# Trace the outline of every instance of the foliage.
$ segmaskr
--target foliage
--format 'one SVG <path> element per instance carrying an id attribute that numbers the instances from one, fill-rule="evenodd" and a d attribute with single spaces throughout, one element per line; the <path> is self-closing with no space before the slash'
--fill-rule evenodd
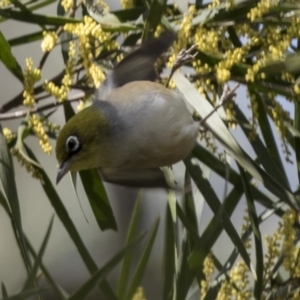
<path id="1" fill-rule="evenodd" d="M 194 108 L 196 115 L 202 119 L 199 141 L 191 157 L 185 160 L 186 171 L 183 202 L 181 204 L 172 191 L 168 191 L 164 254 L 163 299 L 190 299 L 196 295 L 202 299 L 299 299 L 300 262 L 299 257 L 299 190 L 293 188 L 285 167 L 292 162 L 299 180 L 300 176 L 300 51 L 299 33 L 300 29 L 300 5 L 297 1 L 263 0 L 259 1 L 239 0 L 213 1 L 209 3 L 198 0 L 184 12 L 176 5 L 161 0 L 145 1 L 121 0 L 123 10 L 111 12 L 103 1 L 80 1 L 63 0 L 58 3 L 57 16 L 42 15 L 35 10 L 53 4 L 53 0 L 22 1 L 16 0 L 0 0 L 0 21 L 13 20 L 37 24 L 40 30 L 9 40 L 0 31 L 0 59 L 5 66 L 23 85 L 23 92 L 10 99 L 5 99 L 0 109 L 1 132 L 0 137 L 0 204 L 11 220 L 15 236 L 28 274 L 22 291 L 12 296 L 8 294 L 2 282 L 2 299 L 25 299 L 37 294 L 42 298 L 44 291 L 38 287 L 38 269 L 45 276 L 58 299 L 83 299 L 96 287 L 100 288 L 107 299 L 144 299 L 141 283 L 159 225 L 159 218 L 147 235 L 142 254 L 134 274 L 130 277 L 134 246 L 145 236 L 137 236 L 137 223 L 139 215 L 140 198 L 136 203 L 124 248 L 100 269 L 88 251 L 44 168 L 26 142 L 28 135 L 36 136 L 45 154 L 51 154 L 52 148 L 49 139 L 56 138 L 59 128 L 49 120 L 54 108 L 62 106 L 67 120 L 74 114 L 70 102 L 80 101 L 78 109 L 82 109 L 103 81 L 109 64 L 118 62 L 141 41 L 157 36 L 166 28 L 172 28 L 178 32 L 178 39 L 158 69 L 161 73 L 165 62 L 172 69 L 180 52 L 195 45 L 193 59 L 185 62 L 185 68 L 173 75 L 170 85 L 176 86 Z M 55 211 L 74 243 L 91 276 L 73 295 L 68 295 L 53 279 L 42 261 L 52 227 L 52 219 L 39 252 L 33 249 L 23 230 L 12 157 L 16 158 L 41 184 Z M 101 229 L 117 229 L 117 224 L 104 187 L 96 170 L 80 172 L 80 176 L 95 216 Z M 24 71 L 14 56 L 11 47 L 24 45 L 40 39 L 44 54 L 38 63 L 27 57 Z M 43 69 L 54 47 L 60 47 L 65 64 L 62 70 L 53 78 L 41 81 Z M 224 231 L 235 248 L 225 262 L 214 255 L 213 246 Z M 214 214 L 201 234 L 199 228 L 202 212 L 197 211 L 194 196 L 199 191 L 203 198 Z M 247 210 L 240 234 L 230 219 L 239 202 L 247 202 Z M 261 232 L 261 224 L 274 214 L 282 220 L 272 235 L 264 237 Z M 210 174 L 217 174 L 227 184 L 223 199 L 219 198 L 210 181 Z M 106 277 L 121 260 L 122 266 L 117 287 L 112 287 Z M 13 132 L 5 126 L 6 120 L 21 118 L 18 132 Z M 245 151 L 241 137 L 234 129 L 240 129 L 254 152 Z M 237 83 L 238 96 L 233 101 L 234 92 L 228 91 L 227 83 Z M 238 104 L 247 101 L 251 115 L 250 120 Z M 57 99 L 53 104 L 42 105 L 43 101 L 51 96 Z M 219 112 L 210 112 L 221 103 Z M 250 254 L 251 246 L 255 251 L 254 259 Z M 167 79 L 163 74 L 160 80 L 166 83 Z M 264 210 L 258 214 L 258 203 Z M 76 174 L 72 180 L 76 190 Z M 228 165 L 228 156 L 234 161 Z M 287 104 L 293 108 L 287 111 Z M 76 90 L 75 96 L 69 95 Z"/>

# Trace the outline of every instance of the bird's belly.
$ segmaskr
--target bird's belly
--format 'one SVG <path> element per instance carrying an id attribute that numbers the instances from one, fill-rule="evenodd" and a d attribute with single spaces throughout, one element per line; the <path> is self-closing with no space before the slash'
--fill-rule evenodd
<path id="1" fill-rule="evenodd" d="M 135 143 L 135 147 L 130 146 L 126 148 L 121 145 L 122 151 L 125 155 L 126 159 L 122 163 L 121 167 L 146 168 L 154 168 L 172 165 L 186 158 L 191 152 L 195 146 L 198 126 L 195 123 L 185 127 L 184 132 L 182 130 L 169 132 L 168 130 L 152 132 L 150 128 L 147 130 L 138 130 L 139 139 L 135 139 L 139 143 Z M 127 145 L 130 145 L 127 140 Z"/>

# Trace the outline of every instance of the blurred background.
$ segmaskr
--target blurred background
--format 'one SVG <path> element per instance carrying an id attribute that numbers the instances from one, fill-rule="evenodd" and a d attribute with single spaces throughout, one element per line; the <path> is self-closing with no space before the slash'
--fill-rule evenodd
<path id="1" fill-rule="evenodd" d="M 99 266 L 108 261 L 124 244 L 127 230 L 133 207 L 139 190 L 109 184 L 105 184 L 118 226 L 118 231 L 100 231 L 80 182 L 78 186 L 78 194 L 89 223 L 87 223 L 76 198 L 71 182 L 70 177 L 66 176 L 56 188 L 84 243 Z M 89 274 L 76 249 L 60 221 L 55 217 L 53 228 L 43 261 L 54 278 L 67 292 L 71 293 L 77 289 L 83 282 L 89 278 Z M 162 270 L 164 225 L 167 202 L 167 196 L 165 191 L 156 189 L 141 190 L 142 204 L 139 226 L 140 232 L 149 230 L 157 217 L 161 217 L 158 235 L 154 246 L 146 273 L 143 281 L 143 285 L 147 299 L 160 299 L 162 292 Z M 14 161 L 16 179 L 21 208 L 24 230 L 35 249 L 39 249 L 54 211 L 39 182 L 29 176 L 25 169 L 20 166 L 18 162 Z M 23 286 L 26 274 L 19 250 L 15 240 L 10 221 L 4 210 L 0 208 L 0 281 L 4 282 L 10 295 L 18 292 Z M 0 89 L 1 93 L 0 104 L 5 103 L 22 90 L 22 86 L 0 62 Z M 22 46 L 13 47 L 11 51 L 24 69 L 26 57 L 31 57 L 36 64 L 43 55 L 39 41 Z M 57 165 L 54 152 L 49 157 L 41 151 L 36 138 L 29 137 L 28 141 L 38 158 L 42 163 L 51 181 L 55 184 Z M 36 26 L 14 21 L 7 21 L 0 24 L 0 29 L 6 38 L 10 39 L 33 31 Z M 50 78 L 57 74 L 63 64 L 60 48 L 56 47 L 51 53 L 42 73 L 43 79 Z M 226 259 L 234 247 L 228 237 L 223 234 L 215 245 L 214 249 L 216 256 Z M 216 175 L 211 174 L 210 179 L 219 196 L 223 200 L 227 183 Z M 243 220 L 243 216 L 245 212 L 245 202 L 241 201 L 232 218 L 238 232 Z M 237 93 L 236 102 L 249 116 L 245 90 L 241 86 Z M 262 225 L 262 233 L 266 234 L 273 231 L 278 220 L 274 216 Z M 201 218 L 201 229 L 206 226 L 212 215 L 210 209 L 204 204 L 204 212 Z M 183 183 L 184 171 L 183 164 L 178 164 L 175 168 L 175 175 L 180 187 Z M 58 108 L 56 113 L 52 115 L 51 120 L 60 125 L 64 125 L 64 117 L 62 109 Z M 288 175 L 293 188 L 297 187 L 295 169 L 290 165 L 286 165 Z M 22 119 L 2 122 L 2 126 L 16 131 Z M 56 3 L 38 11 L 40 12 L 56 15 Z M 244 149 L 253 156 L 246 140 L 238 129 L 235 134 L 240 140 L 245 139 Z M 120 3 L 114 0 L 108 2 L 111 10 L 120 9 Z M 87 299 L 103 299 L 98 290 Z M 111 282 L 116 282 L 118 271 L 117 267 L 115 271 L 110 277 Z M 199 205 L 198 210 L 202 209 L 201 196 L 198 192 L 196 201 Z M 44 298 L 55 299 L 51 293 L 46 293 Z M 183 192 L 177 192 L 178 200 L 182 198 Z M 51 141 L 54 148 L 56 141 Z M 183 8 L 187 3 L 181 2 Z M 76 109 L 77 103 L 72 106 Z"/>

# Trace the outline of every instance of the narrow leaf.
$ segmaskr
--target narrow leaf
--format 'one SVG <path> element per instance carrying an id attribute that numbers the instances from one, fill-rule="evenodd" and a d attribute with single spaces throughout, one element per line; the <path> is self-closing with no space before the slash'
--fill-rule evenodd
<path id="1" fill-rule="evenodd" d="M 32 13 L 29 19 L 27 15 L 25 15 L 21 12 L 13 10 L 10 10 L 0 9 L 0 16 L 11 19 L 28 23 L 47 25 L 62 26 L 66 24 L 67 23 L 80 23 L 81 21 L 82 20 L 72 18 L 62 17 L 49 16 L 45 15 Z"/>
<path id="2" fill-rule="evenodd" d="M 288 204 L 297 209 L 300 208 L 300 205 L 296 198 L 289 189 L 284 188 L 281 183 L 276 180 L 268 173 L 267 173 L 254 162 L 245 151 L 241 149 L 240 145 L 236 141 L 218 114 L 219 113 L 213 113 L 207 120 L 205 124 L 214 135 L 222 144 L 228 153 L 239 162 L 239 164 L 255 178 L 260 181 L 263 182 L 264 186 L 278 197 L 284 200 Z M 200 116 L 205 117 L 214 109 L 210 103 L 202 96 L 198 92 L 194 86 L 179 72 L 175 72 L 173 79 L 181 93 L 183 94 L 185 99 L 196 109 Z"/>
<path id="3" fill-rule="evenodd" d="M 16 238 L 21 251 L 22 257 L 28 272 L 30 269 L 30 262 L 27 251 L 24 239 L 22 225 L 20 208 L 15 179 L 12 159 L 7 145 L 6 140 L 3 134 L 1 124 L 0 125 L 0 181 L 0 190 L 1 194 L 5 197 L 9 205 L 11 213 L 11 220 L 14 225 L 15 233 Z"/>
<path id="4" fill-rule="evenodd" d="M 122 265 L 118 283 L 117 294 L 118 298 L 121 299 L 125 296 L 126 292 L 127 284 L 129 281 L 130 270 L 132 257 L 133 255 L 133 250 L 135 249 L 131 248 L 133 249 L 127 251 L 126 255 L 124 255 L 124 257 Z M 134 239 L 137 234 L 138 222 L 140 211 L 141 196 L 142 194 L 143 193 L 139 192 L 132 215 L 127 235 L 126 241 L 126 245 L 129 245 Z"/>
<path id="5" fill-rule="evenodd" d="M 125 254 L 130 250 L 138 243 L 142 240 L 145 235 L 146 234 L 142 234 L 122 250 L 118 252 L 115 256 L 100 269 L 93 274 L 91 278 L 78 289 L 68 300 L 81 300 L 86 298 L 91 292 L 100 282 L 106 278 L 106 277 L 116 266 L 124 257 Z"/>
<path id="6" fill-rule="evenodd" d="M 288 180 L 286 176 L 282 162 L 280 158 L 271 127 L 270 126 L 266 111 L 265 110 L 263 101 L 258 93 L 255 93 L 256 97 L 256 102 L 258 105 L 258 112 L 259 116 L 258 119 L 263 136 L 265 141 L 265 146 L 258 135 L 254 140 L 249 140 L 256 154 L 259 161 L 265 169 L 267 173 L 271 174 L 281 182 L 285 187 L 289 188 Z M 247 118 L 236 104 L 233 109 L 237 112 L 237 118 L 242 129 L 247 137 L 249 136 L 251 130 L 251 126 Z"/>
<path id="7" fill-rule="evenodd" d="M 150 255 L 156 235 L 157 232 L 160 219 L 158 218 L 154 224 L 150 233 L 145 247 L 140 259 L 134 275 L 132 281 L 125 298 L 127 300 L 131 300 L 133 297 L 136 291 L 139 286 L 144 274 Z"/>
<path id="8" fill-rule="evenodd" d="M 40 267 L 46 279 L 47 279 L 53 290 L 56 294 L 58 298 L 58 299 L 63 300 L 67 299 L 69 295 L 56 283 L 52 277 L 49 272 L 43 264 L 41 261 Z M 37 260 L 37 254 L 36 254 L 34 249 L 27 238 L 26 239 L 26 243 L 29 251 L 35 260 L 36 258 Z"/>
<path id="9" fill-rule="evenodd" d="M 27 299 L 36 295 L 39 295 L 44 292 L 48 290 L 49 289 L 29 289 L 31 290 L 24 291 L 14 295 L 10 296 L 6 298 L 0 299 L 1 300 L 23 300 Z"/>
<path id="10" fill-rule="evenodd" d="M 85 170 L 79 172 L 82 183 L 87 196 L 93 211 L 95 217 L 101 230 L 112 229 L 117 231 L 117 224 L 111 207 L 103 184 L 100 178 L 100 176 L 96 169 L 91 169 Z"/>
<path id="11" fill-rule="evenodd" d="M 13 55 L 9 44 L 5 38 L 1 31 L 0 32 L 0 50 L 1 48 L 0 55 L 0 59 L 9 71 L 23 83 L 24 79 L 23 73 L 21 67 Z"/>
<path id="12" fill-rule="evenodd" d="M 162 15 L 164 14 L 166 6 L 166 0 L 152 0 L 150 4 L 150 8 L 148 14 L 148 16 L 145 23 L 144 31 L 143 40 L 145 40 L 150 37 L 153 37 L 157 27 L 161 21 Z"/>
<path id="13" fill-rule="evenodd" d="M 8 40 L 8 42 L 11 47 L 21 45 L 39 40 L 41 40 L 43 37 L 43 31 L 38 31 L 33 33 L 32 33 L 20 36 L 20 37 L 15 38 Z"/>
<path id="14" fill-rule="evenodd" d="M 2 281 L 1 283 L 1 287 L 2 295 L 3 299 L 6 299 L 8 296 L 7 290 L 4 283 Z"/>
<path id="15" fill-rule="evenodd" d="M 28 277 L 24 285 L 23 290 L 24 291 L 34 284 L 38 270 L 42 261 L 42 258 L 46 249 L 49 239 L 52 228 L 54 217 L 55 216 L 53 216 L 50 221 L 46 234 L 43 241 L 39 252 L 35 260 L 34 264 Z"/>
<path id="16" fill-rule="evenodd" d="M 164 263 L 163 271 L 164 269 L 163 290 L 163 295 L 162 299 L 173 299 L 174 287 L 176 272 L 176 259 L 177 261 L 176 252 L 175 229 L 171 211 L 169 205 L 167 205 L 166 212 L 165 238 L 164 239 Z"/>
<path id="17" fill-rule="evenodd" d="M 41 169 L 40 172 L 42 176 L 41 184 L 58 217 L 63 224 L 69 235 L 75 244 L 80 255 L 86 265 L 88 269 L 91 274 L 95 273 L 99 269 L 85 246 L 78 232 L 67 211 L 64 205 L 52 184 L 49 178 L 43 169 Z M 108 283 L 105 280 L 101 282 L 100 287 L 101 289 L 108 299 L 116 300 L 117 298 Z M 30 158 L 34 160 L 38 163 L 36 158 L 32 151 L 24 144 L 26 150 Z"/>
<path id="18" fill-rule="evenodd" d="M 209 181 L 203 178 L 201 170 L 196 166 L 191 164 L 190 160 L 186 160 L 185 163 L 190 174 L 198 188 L 200 190 L 207 202 L 207 203 L 216 216 L 221 209 L 222 205 L 210 184 Z M 248 253 L 240 237 L 226 212 L 222 210 L 222 226 L 232 241 L 232 242 L 238 250 L 241 256 L 245 262 L 249 269 L 253 274 L 253 275 L 256 280 L 256 273 L 255 271 Z M 191 256 L 191 262 L 193 262 L 193 267 L 197 267 L 198 265 L 196 261 L 197 254 Z"/>
<path id="19" fill-rule="evenodd" d="M 250 218 L 252 228 L 254 235 L 255 246 L 256 256 L 256 269 L 257 279 L 254 285 L 254 295 L 256 299 L 261 299 L 262 292 L 263 288 L 263 282 L 264 264 L 263 243 L 259 226 L 259 222 L 256 210 L 254 201 L 249 184 L 246 177 L 245 171 L 238 165 L 242 180 L 246 197 L 247 203 L 248 211 Z"/>

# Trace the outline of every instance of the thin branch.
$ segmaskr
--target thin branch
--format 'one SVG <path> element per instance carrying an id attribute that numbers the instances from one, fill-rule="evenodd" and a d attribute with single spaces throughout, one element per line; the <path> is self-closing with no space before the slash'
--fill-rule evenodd
<path id="1" fill-rule="evenodd" d="M 85 95 L 86 94 L 82 92 L 77 94 L 72 97 L 69 98 L 63 102 L 56 102 L 46 105 L 33 109 L 31 109 L 29 113 L 28 109 L 24 110 L 16 111 L 17 112 L 6 113 L 0 114 L 0 121 L 7 120 L 15 119 L 25 117 L 28 113 L 32 114 L 43 111 L 53 108 L 55 108 L 59 106 L 64 104 L 66 101 L 71 102 L 78 101 L 84 97 Z"/>
<path id="2" fill-rule="evenodd" d="M 184 49 L 180 51 L 173 66 L 167 82 L 165 86 L 168 87 L 170 81 L 176 70 L 177 70 L 186 63 L 191 61 L 194 60 L 197 54 L 191 55 L 191 52 L 197 47 L 196 45 L 192 45 L 189 49 L 186 50 Z"/>
<path id="3" fill-rule="evenodd" d="M 212 114 L 217 111 L 220 107 L 224 105 L 224 103 L 230 100 L 236 95 L 235 92 L 240 85 L 239 83 L 231 90 L 224 89 L 224 91 L 220 99 L 220 103 L 204 118 L 200 121 L 200 125 L 203 125 Z"/>

